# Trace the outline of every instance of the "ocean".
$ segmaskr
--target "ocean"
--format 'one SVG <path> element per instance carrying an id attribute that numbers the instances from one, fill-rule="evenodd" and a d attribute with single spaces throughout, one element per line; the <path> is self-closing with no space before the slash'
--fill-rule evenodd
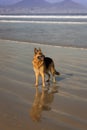
<path id="1" fill-rule="evenodd" d="M 71 47 L 78 48 L 87 48 L 87 15 L 0 15 L 0 39 L 16 41 L 23 42 L 34 43 L 50 45 L 57 46 Z"/>

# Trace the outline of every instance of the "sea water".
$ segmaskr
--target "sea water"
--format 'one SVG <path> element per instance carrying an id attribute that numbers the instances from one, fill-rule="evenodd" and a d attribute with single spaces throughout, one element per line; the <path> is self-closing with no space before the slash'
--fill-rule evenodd
<path id="1" fill-rule="evenodd" d="M 87 48 L 87 15 L 0 15 L 0 39 L 10 40 L 17 41 L 25 42 L 34 43 L 44 44 L 56 46 L 65 46 L 83 48 Z"/>

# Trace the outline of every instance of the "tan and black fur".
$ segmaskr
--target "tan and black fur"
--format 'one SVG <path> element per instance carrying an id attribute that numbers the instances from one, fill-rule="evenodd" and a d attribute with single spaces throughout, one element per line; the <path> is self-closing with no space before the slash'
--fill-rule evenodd
<path id="1" fill-rule="evenodd" d="M 57 82 L 55 80 L 55 74 L 58 75 L 60 75 L 60 73 L 55 70 L 55 66 L 54 63 L 52 59 L 48 57 L 45 57 L 45 56 L 42 52 L 40 48 L 39 49 L 35 48 L 34 51 L 34 56 L 33 61 L 32 61 L 35 74 L 36 80 L 35 85 L 38 86 L 39 75 L 40 76 L 42 77 L 42 85 L 45 86 L 45 74 L 49 75 L 48 76 L 48 80 L 47 80 L 49 83 L 50 79 L 50 73 L 51 73 L 53 81 L 53 82 Z"/>

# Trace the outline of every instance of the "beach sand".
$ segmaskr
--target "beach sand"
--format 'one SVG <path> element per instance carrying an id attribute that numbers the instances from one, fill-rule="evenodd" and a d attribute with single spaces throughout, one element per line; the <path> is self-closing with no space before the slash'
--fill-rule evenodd
<path id="1" fill-rule="evenodd" d="M 67 48 L 61 47 L 57 47 L 45 45 L 41 45 L 32 43 L 27 43 L 14 41 L 0 40 L 0 130 L 34 130 L 32 129 L 41 130 L 87 130 L 87 50 L 85 49 L 73 48 L 65 47 Z M 40 47 L 45 55 L 53 58 L 55 63 L 56 69 L 57 70 L 62 74 L 56 78 L 57 83 L 55 84 L 50 83 L 49 90 L 44 91 L 42 88 L 41 84 L 41 80 L 40 80 L 38 89 L 36 89 L 34 85 L 35 79 L 32 64 L 33 55 L 33 51 L 34 47 Z M 41 109 L 41 104 L 45 106 Z M 39 104 L 39 107 L 35 106 L 35 105 Z M 36 118 L 35 116 L 35 112 L 37 113 Z"/>

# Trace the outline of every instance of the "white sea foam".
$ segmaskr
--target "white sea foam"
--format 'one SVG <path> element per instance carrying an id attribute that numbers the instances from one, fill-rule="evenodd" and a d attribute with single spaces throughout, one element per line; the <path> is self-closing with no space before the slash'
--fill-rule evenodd
<path id="1" fill-rule="evenodd" d="M 86 20 L 87 19 L 87 15 L 83 16 L 85 15 L 73 15 L 75 16 L 69 15 L 0 15 L 0 22 L 9 22 L 13 23 L 11 22 L 16 23 L 37 23 L 41 24 L 39 23 L 54 24 L 87 24 L 87 21 L 70 21 L 70 19 L 74 19 L 78 20 L 81 19 L 79 20 L 85 19 Z M 69 21 L 62 21 L 62 20 L 66 19 L 68 20 L 69 18 Z M 61 21 L 59 21 L 57 20 L 61 19 Z"/>
<path id="2" fill-rule="evenodd" d="M 44 24 L 87 24 L 87 22 L 69 22 L 55 21 L 27 21 L 23 20 L 25 21 L 15 20 L 0 20 L 0 22 L 14 23 L 31 23 Z"/>
<path id="3" fill-rule="evenodd" d="M 48 19 L 52 18 L 59 19 L 60 18 L 73 19 L 71 18 L 76 19 L 87 19 L 87 15 L 0 15 L 0 18 L 38 18 L 36 19 L 40 18 L 44 19 L 42 18 L 46 19 L 45 18 L 47 19 L 50 18 Z"/>

